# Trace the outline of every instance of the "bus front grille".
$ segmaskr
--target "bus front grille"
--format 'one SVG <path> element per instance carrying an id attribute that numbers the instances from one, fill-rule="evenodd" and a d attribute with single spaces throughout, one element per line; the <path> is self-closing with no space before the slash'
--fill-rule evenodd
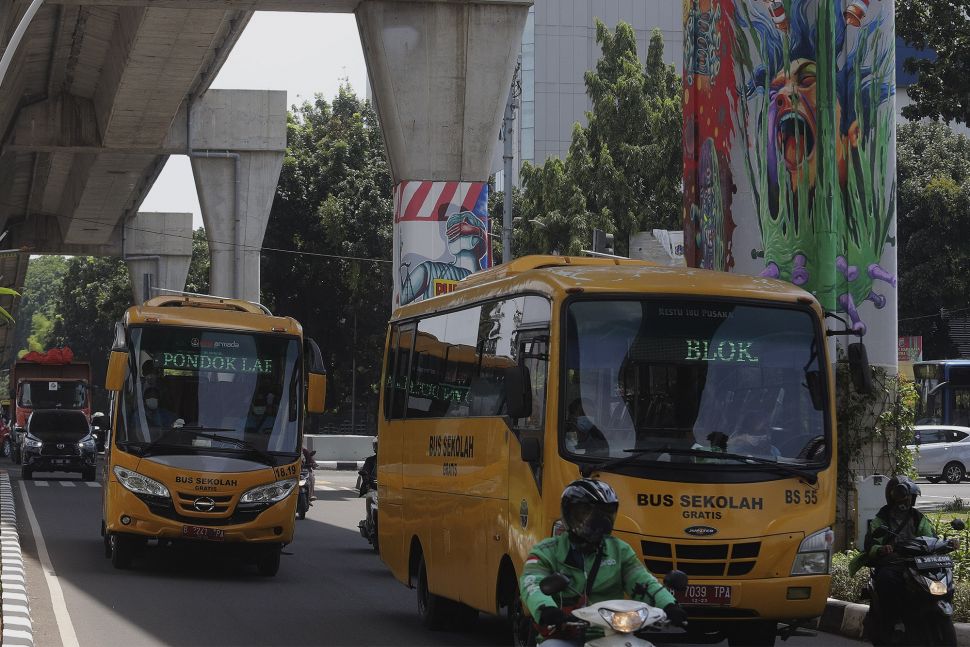
<path id="1" fill-rule="evenodd" d="M 760 552 L 761 542 L 740 541 L 733 543 L 708 543 L 682 544 L 643 540 L 641 544 L 645 566 L 654 574 L 661 577 L 671 570 L 678 569 L 690 576 L 703 577 L 734 577 L 748 574 L 753 570 Z"/>

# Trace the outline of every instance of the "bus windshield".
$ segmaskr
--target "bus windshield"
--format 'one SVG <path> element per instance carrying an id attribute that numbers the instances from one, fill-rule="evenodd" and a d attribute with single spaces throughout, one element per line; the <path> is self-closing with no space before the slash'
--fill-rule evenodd
<path id="1" fill-rule="evenodd" d="M 808 309 L 722 302 L 661 299 L 575 301 L 568 307 L 565 363 L 564 422 L 561 442 L 567 457 L 578 462 L 628 456 L 636 463 L 671 461 L 708 469 L 714 464 L 765 465 L 768 461 L 817 466 L 828 458 L 824 407 L 827 402 L 816 327 Z"/>
<path id="2" fill-rule="evenodd" d="M 21 383 L 18 398 L 18 406 L 39 409 L 81 409 L 85 406 L 87 389 L 84 382 L 77 380 L 30 380 Z"/>
<path id="3" fill-rule="evenodd" d="M 301 359 L 298 340 L 274 335 L 169 327 L 133 327 L 130 334 L 131 353 L 138 367 L 129 378 L 122 393 L 122 418 L 118 431 L 118 442 L 132 444 L 143 453 L 192 452 L 247 452 L 265 455 L 282 454 L 290 460 L 300 451 L 299 427 L 302 405 Z"/>

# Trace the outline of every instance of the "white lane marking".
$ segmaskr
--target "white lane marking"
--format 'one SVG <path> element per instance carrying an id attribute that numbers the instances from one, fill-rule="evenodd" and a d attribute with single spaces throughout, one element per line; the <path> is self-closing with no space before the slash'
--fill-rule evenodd
<path id="1" fill-rule="evenodd" d="M 94 481 L 89 481 L 84 483 L 89 487 L 99 488 L 102 487 L 100 482 Z"/>
<path id="2" fill-rule="evenodd" d="M 74 487 L 77 485 L 72 481 L 62 481 L 60 482 L 63 487 Z"/>
<path id="3" fill-rule="evenodd" d="M 27 489 L 24 481 L 20 481 L 20 485 L 25 509 L 36 544 L 37 551 L 48 587 L 50 592 L 52 605 L 63 647 L 79 647 L 79 643 L 76 635 L 58 578 L 53 568 L 39 524 L 30 502 Z"/>
<path id="4" fill-rule="evenodd" d="M 38 487 L 48 487 L 49 483 L 46 481 L 34 481 L 35 486 Z"/>

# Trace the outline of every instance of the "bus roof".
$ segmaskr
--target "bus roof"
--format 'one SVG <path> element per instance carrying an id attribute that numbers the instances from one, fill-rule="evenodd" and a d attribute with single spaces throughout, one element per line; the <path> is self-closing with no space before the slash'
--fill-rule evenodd
<path id="1" fill-rule="evenodd" d="M 780 302 L 812 304 L 821 312 L 820 306 L 811 294 L 786 281 L 693 268 L 674 268 L 637 260 L 558 256 L 528 256 L 470 276 L 460 282 L 455 291 L 397 309 L 391 320 L 405 319 L 480 301 L 524 292 L 544 294 L 558 301 L 571 293 L 603 294 L 608 293 L 677 295 L 682 296 L 712 296 L 766 300 Z"/>
<path id="2" fill-rule="evenodd" d="M 170 295 L 152 298 L 142 305 L 133 306 L 128 309 L 125 316 L 126 325 L 153 323 L 176 326 L 271 332 L 302 336 L 302 326 L 294 318 L 273 316 L 265 307 L 248 301 L 215 297 Z"/>

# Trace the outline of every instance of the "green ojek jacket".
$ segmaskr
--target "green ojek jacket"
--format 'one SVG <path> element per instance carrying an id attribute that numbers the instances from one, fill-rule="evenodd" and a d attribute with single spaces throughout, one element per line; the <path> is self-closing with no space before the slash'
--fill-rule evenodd
<path id="1" fill-rule="evenodd" d="M 573 607 L 586 588 L 586 578 L 595 560 L 595 552 L 584 556 L 584 566 L 582 570 L 565 563 L 570 549 L 569 534 L 564 533 L 558 536 L 546 539 L 534 546 L 525 563 L 520 582 L 521 599 L 533 618 L 538 619 L 542 607 Z M 604 541 L 604 552 L 587 605 L 604 601 L 632 597 L 634 588 L 642 584 L 647 594 L 637 599 L 662 609 L 677 600 L 645 567 L 628 544 L 609 535 Z M 540 589 L 540 583 L 546 576 L 559 572 L 571 578 L 570 587 L 553 597 L 544 594 Z"/>
<path id="2" fill-rule="evenodd" d="M 895 539 L 890 533 L 878 538 L 873 536 L 876 530 L 884 527 L 889 529 L 889 507 L 884 505 L 870 521 L 863 549 L 849 563 L 849 574 L 853 576 L 864 566 L 878 565 L 878 551 L 884 544 L 892 544 Z M 936 537 L 937 533 L 929 519 L 921 512 L 913 508 L 911 512 L 914 522 L 914 537 Z"/>

